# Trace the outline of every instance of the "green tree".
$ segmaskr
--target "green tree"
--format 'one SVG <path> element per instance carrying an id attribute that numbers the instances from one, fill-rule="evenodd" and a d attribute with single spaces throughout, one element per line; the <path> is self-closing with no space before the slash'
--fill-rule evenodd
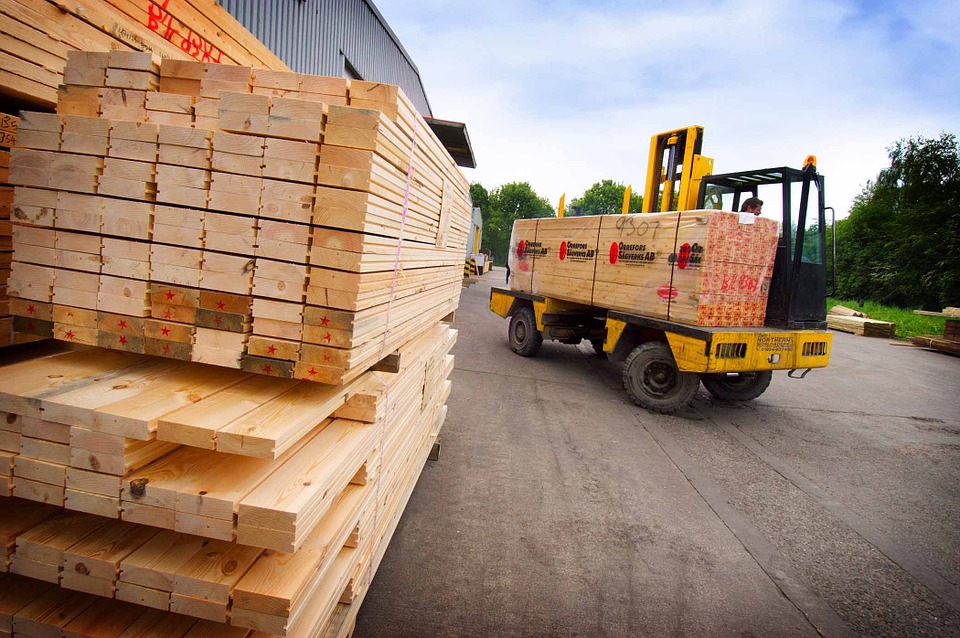
<path id="1" fill-rule="evenodd" d="M 479 183 L 471 183 L 469 191 L 473 207 L 479 207 L 481 210 L 481 214 L 485 226 L 490 214 L 489 207 L 489 191 Z"/>
<path id="2" fill-rule="evenodd" d="M 945 133 L 936 139 L 916 138 L 902 139 L 888 148 L 891 165 L 880 173 L 855 200 L 848 218 L 837 224 L 838 245 L 837 268 L 838 294 L 906 307 L 915 306 L 937 309 L 960 302 L 960 150 L 954 135 Z"/>
<path id="3" fill-rule="evenodd" d="M 576 216 L 618 214 L 622 212 L 624 194 L 626 186 L 613 180 L 605 179 L 590 186 L 580 198 L 573 199 L 567 207 L 564 216 Z M 633 213 L 641 213 L 642 197 L 632 192 L 631 194 L 628 212 Z"/>
<path id="4" fill-rule="evenodd" d="M 504 263 L 507 254 L 513 223 L 517 219 L 548 217 L 555 214 L 549 202 L 534 191 L 528 182 L 512 182 L 496 188 L 489 192 L 488 208 L 490 213 L 484 217 L 484 225 L 482 239 L 482 249 L 493 257 L 496 262 Z"/>

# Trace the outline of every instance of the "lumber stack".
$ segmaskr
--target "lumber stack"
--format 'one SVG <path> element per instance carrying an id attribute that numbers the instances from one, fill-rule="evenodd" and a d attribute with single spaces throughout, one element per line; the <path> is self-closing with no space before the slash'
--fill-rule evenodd
<path id="1" fill-rule="evenodd" d="M 851 333 L 858 336 L 889 338 L 894 337 L 896 326 L 894 323 L 872 319 L 865 317 L 848 316 L 828 313 L 827 318 L 827 324 L 830 329 Z"/>
<path id="2" fill-rule="evenodd" d="M 397 86 L 275 72 L 268 75 L 248 67 L 165 60 L 159 68 L 148 54 L 74 52 L 69 55 L 66 77 L 102 86 L 65 85 L 67 90 L 94 89 L 85 99 L 74 98 L 57 114 L 23 112 L 33 135 L 11 154 L 17 229 L 11 292 L 18 300 L 16 330 L 78 343 L 242 369 L 268 375 L 337 384 L 350 381 L 457 308 L 460 286 L 460 269 L 469 223 L 468 186 L 449 156 Z"/>
<path id="3" fill-rule="evenodd" d="M 443 423 L 456 332 L 439 323 L 402 346 L 397 372 L 369 371 L 347 386 L 336 387 L 118 351 L 86 348 L 0 367 L 0 407 L 4 429 L 21 443 L 18 451 L 4 454 L 14 496 L 0 498 L 0 536 L 6 543 L 6 569 L 20 576 L 57 585 L 37 597 L 69 595 L 104 614 L 128 608 L 121 601 L 165 612 L 154 619 L 194 626 L 198 619 L 215 623 L 209 631 L 231 627 L 240 636 L 250 629 L 272 635 L 309 636 L 349 627 Z"/>
<path id="4" fill-rule="evenodd" d="M 915 314 L 944 317 L 944 335 L 924 335 L 912 337 L 910 342 L 914 345 L 952 354 L 960 354 L 960 308 L 954 307 L 946 307 L 940 312 L 935 312 L 919 310 L 914 310 Z"/>
<path id="5" fill-rule="evenodd" d="M 599 307 L 702 326 L 763 326 L 778 234 L 777 221 L 708 209 L 670 213 L 519 220 L 514 224 L 510 252 L 511 289 Z"/>
<path id="6" fill-rule="evenodd" d="M 96 69 L 76 70 L 65 76 L 64 67 L 69 53 L 76 50 L 133 52 L 146 51 L 165 58 L 206 62 L 250 65 L 287 72 L 288 67 L 213 0 L 164 0 L 160 2 L 138 2 L 134 0 L 108 0 L 92 3 L 65 3 L 48 0 L 9 0 L 0 9 L 0 94 L 43 109 L 51 109 L 66 96 L 74 97 L 89 92 L 91 76 L 96 74 Z M 134 88 L 121 85 L 131 77 L 123 78 L 126 74 L 116 74 L 110 84 L 119 88 Z M 121 104 L 120 108 L 131 108 L 135 105 Z"/>

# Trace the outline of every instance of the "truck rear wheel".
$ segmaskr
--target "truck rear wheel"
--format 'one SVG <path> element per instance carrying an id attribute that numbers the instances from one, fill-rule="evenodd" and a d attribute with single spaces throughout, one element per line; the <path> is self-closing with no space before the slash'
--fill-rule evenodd
<path id="1" fill-rule="evenodd" d="M 695 373 L 682 372 L 678 370 L 669 345 L 661 342 L 646 342 L 634 349 L 626 359 L 623 370 L 623 382 L 626 392 L 637 405 L 666 414 L 673 413 L 690 403 L 695 395 L 699 386 L 699 375 Z"/>
<path id="2" fill-rule="evenodd" d="M 747 373 L 731 374 L 704 375 L 701 380 L 705 389 L 716 398 L 723 400 L 735 400 L 744 401 L 756 399 L 768 388 L 772 378 L 772 371 L 767 370 Z"/>
<path id="3" fill-rule="evenodd" d="M 520 309 L 512 315 L 509 327 L 509 341 L 511 349 L 517 354 L 526 357 L 536 356 L 542 346 L 543 338 L 541 332 L 537 330 L 534 312 L 530 307 Z"/>

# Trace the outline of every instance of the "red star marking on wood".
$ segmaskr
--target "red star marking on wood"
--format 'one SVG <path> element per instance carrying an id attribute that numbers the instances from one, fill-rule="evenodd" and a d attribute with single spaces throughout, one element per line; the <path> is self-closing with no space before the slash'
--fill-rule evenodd
<path id="1" fill-rule="evenodd" d="M 324 361 L 326 362 L 330 362 L 331 360 L 331 355 L 324 355 Z"/>
<path id="2" fill-rule="evenodd" d="M 31 322 L 32 323 L 28 323 L 26 327 L 28 331 L 29 330 L 34 330 L 35 328 L 34 324 Z"/>
<path id="3" fill-rule="evenodd" d="M 170 331 L 168 327 L 164 326 L 161 330 L 162 334 L 165 336 L 169 336 Z"/>
<path id="4" fill-rule="evenodd" d="M 224 310 L 225 308 L 225 302 L 221 300 L 216 302 L 217 309 L 220 310 Z"/>
<path id="5" fill-rule="evenodd" d="M 269 374 L 271 374 L 273 370 L 272 366 L 270 365 L 268 365 L 263 367 L 263 372 Z"/>
<path id="6" fill-rule="evenodd" d="M 268 348 L 268 353 L 271 354 L 275 354 L 277 349 L 274 345 L 270 345 Z"/>
<path id="7" fill-rule="evenodd" d="M 127 340 L 126 336 L 121 335 L 119 339 L 119 343 L 122 345 L 126 345 L 127 344 Z"/>
<path id="8" fill-rule="evenodd" d="M 170 348 L 169 344 L 164 344 L 163 348 L 162 349 L 164 353 L 165 354 L 169 354 L 170 350 Z"/>
<path id="9" fill-rule="evenodd" d="M 329 343 L 332 341 L 332 337 L 330 333 L 329 332 L 325 335 L 324 339 Z"/>
<path id="10" fill-rule="evenodd" d="M 172 291 L 168 291 L 167 290 L 166 295 L 167 300 L 171 300 L 174 299 L 175 295 L 176 294 Z"/>
<path id="11" fill-rule="evenodd" d="M 75 338 L 75 334 L 72 330 L 65 333 L 65 337 L 69 340 L 73 340 Z"/>
<path id="12" fill-rule="evenodd" d="M 328 326 L 329 321 L 327 316 L 324 316 L 321 321 L 321 326 L 325 327 Z"/>
<path id="13" fill-rule="evenodd" d="M 127 328 L 127 324 L 126 320 L 122 320 L 118 321 L 118 328 L 122 329 L 126 329 Z"/>
<path id="14" fill-rule="evenodd" d="M 317 372 L 312 366 L 311 368 L 308 372 L 309 377 L 310 376 L 313 376 L 317 374 Z"/>
<path id="15" fill-rule="evenodd" d="M 169 319 L 173 318 L 172 317 L 172 310 L 170 309 L 166 309 L 164 313 L 164 318 Z"/>
<path id="16" fill-rule="evenodd" d="M 33 314 L 36 312 L 35 307 L 35 306 L 31 304 L 32 305 L 28 305 L 27 312 Z"/>
<path id="17" fill-rule="evenodd" d="M 221 325 L 223 321 L 221 317 L 218 315 L 216 315 L 214 320 L 217 326 L 219 326 Z"/>

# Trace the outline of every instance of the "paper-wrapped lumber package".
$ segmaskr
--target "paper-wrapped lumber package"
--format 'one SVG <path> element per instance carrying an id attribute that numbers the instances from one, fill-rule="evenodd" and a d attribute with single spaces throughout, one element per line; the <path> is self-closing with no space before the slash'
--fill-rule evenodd
<path id="1" fill-rule="evenodd" d="M 763 326 L 779 228 L 777 221 L 711 209 L 667 213 L 543 219 L 518 222 L 511 243 L 511 276 L 513 289 L 609 309 L 701 326 Z M 517 269 L 524 275 L 515 277 Z"/>

